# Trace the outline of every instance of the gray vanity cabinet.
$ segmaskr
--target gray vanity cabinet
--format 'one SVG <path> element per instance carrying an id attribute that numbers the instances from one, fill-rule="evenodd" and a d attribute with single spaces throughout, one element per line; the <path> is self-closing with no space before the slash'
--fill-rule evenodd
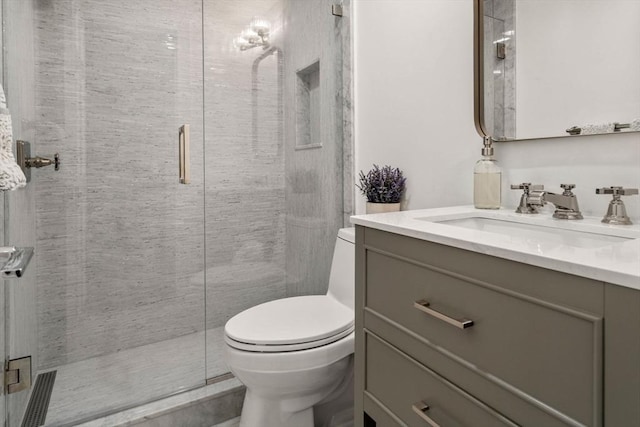
<path id="1" fill-rule="evenodd" d="M 364 425 L 364 411 L 380 426 L 562 426 L 635 426 L 640 424 L 640 292 L 571 275 L 374 229 L 358 226 L 356 233 L 356 425 Z"/>

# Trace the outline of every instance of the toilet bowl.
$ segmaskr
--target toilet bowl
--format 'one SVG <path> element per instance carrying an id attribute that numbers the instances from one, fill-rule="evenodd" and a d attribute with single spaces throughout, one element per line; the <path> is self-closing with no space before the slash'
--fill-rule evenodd
<path id="1" fill-rule="evenodd" d="M 339 230 L 332 262 L 328 291 L 326 295 L 301 296 L 281 299 L 258 305 L 242 312 L 230 319 L 225 326 L 226 361 L 231 371 L 247 388 L 240 421 L 240 427 L 314 427 L 314 407 L 321 407 L 323 412 L 330 412 L 334 408 L 344 408 L 354 396 L 349 389 L 352 385 L 354 341 L 354 315 L 355 235 L 353 227 Z M 315 424 L 324 425 L 323 417 L 332 415 L 315 413 Z"/>

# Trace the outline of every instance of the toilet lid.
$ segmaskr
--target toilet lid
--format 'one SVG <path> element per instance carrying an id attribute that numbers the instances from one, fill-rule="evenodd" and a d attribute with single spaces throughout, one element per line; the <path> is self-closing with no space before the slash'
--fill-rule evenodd
<path id="1" fill-rule="evenodd" d="M 332 342 L 349 333 L 353 330 L 354 322 L 354 311 L 327 295 L 284 298 L 258 305 L 242 312 L 230 319 L 225 326 L 225 334 L 228 342 L 231 346 L 246 348 L 244 345 L 238 346 L 228 340 L 260 347 L 271 346 L 276 351 L 286 351 L 288 346 L 292 346 L 288 350 L 298 350 L 304 348 L 309 348 Z"/>

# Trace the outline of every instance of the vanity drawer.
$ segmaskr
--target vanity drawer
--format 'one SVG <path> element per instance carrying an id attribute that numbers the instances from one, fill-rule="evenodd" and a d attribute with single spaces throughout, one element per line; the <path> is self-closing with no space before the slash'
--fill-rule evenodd
<path id="1" fill-rule="evenodd" d="M 486 374 L 486 378 L 513 391 L 525 400 L 551 408 L 584 425 L 599 425 L 602 415 L 602 317 L 580 310 L 538 299 L 527 294 L 487 283 L 391 254 L 368 250 L 366 257 L 366 277 L 365 310 L 405 332 L 415 336 L 431 348 L 449 355 L 457 356 Z M 465 328 L 453 326 L 454 320 L 464 318 L 473 322 Z M 503 272 L 514 281 L 518 280 L 517 270 Z M 376 332 L 375 326 L 365 321 L 364 327 Z"/>
<path id="2" fill-rule="evenodd" d="M 516 424 L 453 384 L 399 351 L 387 343 L 370 334 L 366 334 L 366 358 L 365 367 L 367 374 L 365 393 L 374 398 L 403 422 L 410 426 L 427 426 L 431 425 L 454 426 L 518 426 Z M 430 419 L 436 424 L 430 424 Z"/>

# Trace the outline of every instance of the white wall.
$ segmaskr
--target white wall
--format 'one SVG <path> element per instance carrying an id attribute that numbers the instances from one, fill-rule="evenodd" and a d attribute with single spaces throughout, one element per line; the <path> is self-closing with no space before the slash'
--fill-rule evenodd
<path id="1" fill-rule="evenodd" d="M 356 171 L 369 168 L 372 163 L 388 163 L 403 169 L 409 180 L 407 209 L 466 204 L 472 204 L 472 168 L 479 155 L 481 141 L 473 127 L 472 0 L 355 0 L 355 105 Z M 515 207 L 519 199 L 518 192 L 509 190 L 509 184 L 526 181 L 543 184 L 551 191 L 559 190 L 559 183 L 575 183 L 581 209 L 587 214 L 604 215 L 610 196 L 595 196 L 595 187 L 620 185 L 640 188 L 640 134 L 588 136 L 576 138 L 537 140 L 496 144 L 496 155 L 503 169 L 503 206 Z M 625 197 L 628 213 L 640 224 L 640 196 Z M 364 198 L 359 196 L 356 213 L 364 213 Z"/>
<path id="2" fill-rule="evenodd" d="M 481 138 L 476 133 L 473 122 L 473 83 L 472 4 L 470 0 L 356 0 L 354 4 L 355 144 L 355 171 L 368 170 L 374 162 L 380 165 L 389 164 L 403 170 L 408 179 L 405 209 L 413 209 L 472 203 L 473 165 L 480 155 Z M 364 213 L 365 198 L 357 193 L 356 213 Z"/>
<path id="3" fill-rule="evenodd" d="M 577 194 L 581 210 L 584 215 L 601 216 L 605 214 L 611 196 L 595 195 L 595 188 L 616 185 L 635 188 L 640 188 L 640 133 L 585 136 L 577 138 L 560 138 L 541 140 L 522 141 L 498 144 L 496 148 L 498 162 L 503 166 L 503 206 L 516 206 L 519 200 L 519 191 L 508 190 L 508 184 L 526 182 L 544 184 L 546 189 L 553 192 L 560 192 L 560 183 L 572 183 L 577 185 L 573 191 Z M 640 224 L 640 196 L 629 196 L 623 198 L 628 214 L 636 224 Z"/>

